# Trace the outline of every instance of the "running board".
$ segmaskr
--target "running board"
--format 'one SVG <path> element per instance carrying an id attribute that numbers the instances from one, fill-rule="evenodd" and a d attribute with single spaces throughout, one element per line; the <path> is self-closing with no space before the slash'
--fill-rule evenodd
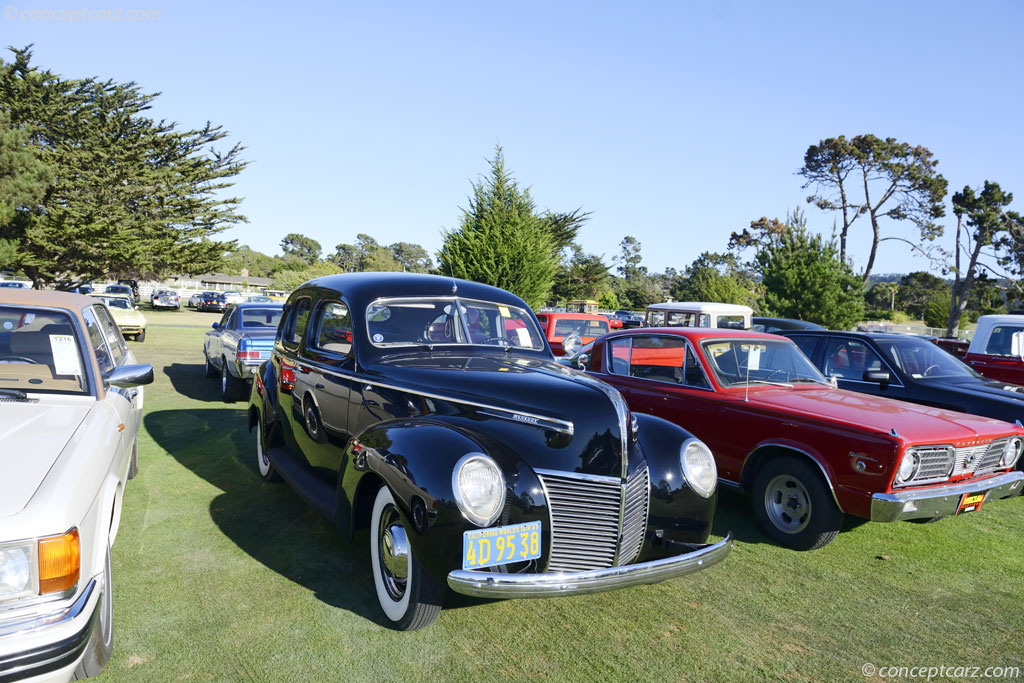
<path id="1" fill-rule="evenodd" d="M 296 494 L 333 524 L 335 520 L 337 493 L 334 488 L 319 478 L 294 456 L 288 448 L 283 446 L 279 446 L 268 449 L 267 454 L 273 468 L 288 484 Z"/>

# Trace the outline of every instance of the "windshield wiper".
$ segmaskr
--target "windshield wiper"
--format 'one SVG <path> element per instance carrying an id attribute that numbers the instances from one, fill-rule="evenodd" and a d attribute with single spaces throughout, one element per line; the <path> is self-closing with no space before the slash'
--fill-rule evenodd
<path id="1" fill-rule="evenodd" d="M 0 398 L 6 398 L 21 401 L 28 401 L 29 399 L 27 394 L 25 391 L 18 389 L 0 389 Z"/>
<path id="2" fill-rule="evenodd" d="M 830 382 L 812 377 L 799 376 L 791 378 L 791 382 L 809 381 L 827 386 L 832 386 Z"/>
<path id="3" fill-rule="evenodd" d="M 744 381 L 748 385 L 752 383 L 772 385 L 787 388 L 792 388 L 795 386 L 789 383 L 772 381 L 766 380 L 750 379 Z"/>

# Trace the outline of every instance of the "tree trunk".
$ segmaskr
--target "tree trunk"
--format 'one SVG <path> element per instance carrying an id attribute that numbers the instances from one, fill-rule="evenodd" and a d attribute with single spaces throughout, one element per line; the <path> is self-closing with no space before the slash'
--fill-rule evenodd
<path id="1" fill-rule="evenodd" d="M 880 228 L 877 222 L 876 211 L 878 207 L 872 207 L 868 185 L 868 175 L 865 169 L 863 173 L 863 178 L 865 201 L 865 205 L 868 209 L 873 232 L 873 238 L 868 260 L 863 275 L 863 282 L 868 284 L 880 240 Z"/>
<path id="2" fill-rule="evenodd" d="M 951 338 L 958 337 L 960 315 L 956 313 L 958 306 L 958 301 L 961 279 L 960 263 L 961 257 L 960 249 L 961 243 L 961 228 L 962 218 L 958 216 L 957 223 L 955 243 L 955 257 L 954 280 L 951 286 L 951 303 L 950 310 L 947 322 L 946 337 Z"/>
<path id="3" fill-rule="evenodd" d="M 840 233 L 840 261 L 845 264 L 846 260 L 847 237 L 850 224 L 848 217 L 848 212 L 847 199 L 842 179 L 838 179 L 838 183 L 841 199 L 841 205 L 844 222 L 843 227 Z"/>
<path id="4" fill-rule="evenodd" d="M 954 297 L 951 307 L 950 319 L 947 325 L 947 335 L 952 336 L 958 336 L 959 324 L 963 314 L 966 309 L 970 291 L 973 284 L 975 268 L 984 242 L 977 234 L 975 244 L 966 274 L 962 282 L 958 296 Z"/>

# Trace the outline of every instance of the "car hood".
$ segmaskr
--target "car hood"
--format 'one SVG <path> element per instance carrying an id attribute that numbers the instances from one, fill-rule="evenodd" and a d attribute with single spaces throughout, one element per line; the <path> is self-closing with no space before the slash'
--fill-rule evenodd
<path id="1" fill-rule="evenodd" d="M 572 423 L 572 445 L 545 453 L 534 451 L 530 458 L 534 466 L 616 477 L 622 475 L 622 443 L 627 433 L 629 416 L 628 409 L 618 392 L 603 382 L 560 365 L 548 358 L 510 354 L 456 356 L 436 354 L 430 357 L 418 356 L 392 359 L 367 368 L 368 376 L 394 387 L 436 396 L 468 404 L 485 411 L 489 406 L 510 413 L 514 420 L 528 424 L 544 424 L 534 422 L 534 418 Z"/>
<path id="2" fill-rule="evenodd" d="M 131 310 L 111 308 L 110 310 L 117 325 L 146 325 L 146 320 L 143 314 L 136 310 Z"/>
<path id="3" fill-rule="evenodd" d="M 0 415 L 0 471 L 4 472 L 0 480 L 0 518 L 16 514 L 24 508 L 37 490 L 65 446 L 88 414 L 90 407 L 79 403 L 73 405 L 56 403 L 47 404 L 45 398 L 39 403 L 4 403 Z"/>
<path id="4" fill-rule="evenodd" d="M 960 381 L 953 381 L 940 384 L 926 384 L 922 382 L 922 386 L 927 386 L 934 389 L 940 389 L 954 393 L 978 397 L 983 397 L 1001 400 L 1009 405 L 1018 405 L 1022 412 L 1022 418 L 1024 418 L 1024 386 L 1007 383 L 989 379 L 972 379 Z"/>
<path id="5" fill-rule="evenodd" d="M 796 415 L 802 415 L 832 422 L 844 423 L 856 428 L 897 435 L 908 443 L 917 444 L 951 443 L 958 446 L 980 438 L 990 439 L 1013 432 L 1017 429 L 1003 421 L 839 389 L 802 389 L 792 390 L 767 387 L 750 390 L 749 403 Z M 743 392 L 734 392 L 733 396 L 743 402 Z"/>

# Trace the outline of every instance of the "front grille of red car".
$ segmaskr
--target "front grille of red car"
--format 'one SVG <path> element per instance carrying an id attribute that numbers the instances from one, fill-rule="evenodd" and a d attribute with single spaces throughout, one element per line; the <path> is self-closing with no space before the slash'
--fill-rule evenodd
<path id="1" fill-rule="evenodd" d="M 638 554 L 645 534 L 649 500 L 649 475 L 646 465 L 630 475 L 625 484 L 613 477 L 596 477 L 567 472 L 537 471 L 546 494 L 551 522 L 551 550 L 547 570 L 553 572 L 571 572 L 610 567 L 616 564 L 623 565 L 633 561 Z"/>
<path id="2" fill-rule="evenodd" d="M 956 458 L 953 472 L 954 476 L 973 473 L 981 473 L 993 470 L 999 467 L 1008 438 L 995 439 L 992 443 L 965 447 L 956 449 Z"/>

